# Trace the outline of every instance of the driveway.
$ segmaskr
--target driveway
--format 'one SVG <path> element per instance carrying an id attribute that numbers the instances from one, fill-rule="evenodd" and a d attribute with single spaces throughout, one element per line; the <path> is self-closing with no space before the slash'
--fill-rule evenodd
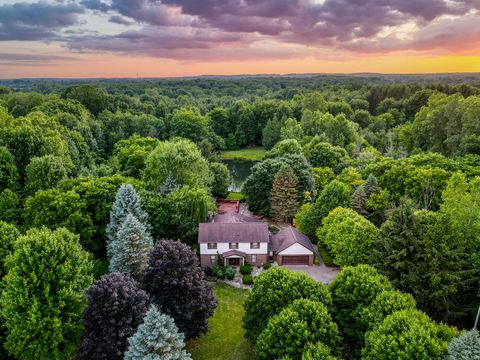
<path id="1" fill-rule="evenodd" d="M 331 282 L 336 276 L 340 272 L 339 268 L 335 267 L 328 267 L 322 264 L 323 265 L 315 265 L 311 266 L 303 265 L 285 265 L 283 266 L 293 271 L 303 272 L 311 276 L 315 280 L 322 283 L 327 284 Z"/>

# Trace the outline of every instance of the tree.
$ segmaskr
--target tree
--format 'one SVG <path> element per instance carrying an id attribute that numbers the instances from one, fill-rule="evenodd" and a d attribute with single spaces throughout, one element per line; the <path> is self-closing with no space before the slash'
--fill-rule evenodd
<path id="1" fill-rule="evenodd" d="M 19 178 L 17 167 L 13 156 L 11 152 L 4 146 L 0 146 L 0 190 L 2 191 L 8 188 L 14 191 L 18 186 L 18 176 Z"/>
<path id="2" fill-rule="evenodd" d="M 397 289 L 413 294 L 420 308 L 438 320 L 453 319 L 459 319 L 471 316 L 474 311 L 471 299 L 477 296 L 477 286 L 479 279 L 478 268 L 472 267 L 471 256 L 467 250 L 467 246 L 463 238 L 458 235 L 449 218 L 443 214 L 425 211 L 416 211 L 411 201 L 405 200 L 398 208 L 391 212 L 387 220 L 380 229 L 380 234 L 375 243 L 372 261 L 382 274 L 387 275 Z"/>
<path id="3" fill-rule="evenodd" d="M 243 186 L 243 191 L 246 195 L 250 211 L 266 216 L 270 215 L 270 208 L 269 195 L 271 191 L 274 179 L 277 172 L 284 166 L 289 166 L 293 171 L 298 180 L 297 187 L 298 198 L 301 202 L 304 198 L 304 192 L 312 190 L 314 181 L 310 165 L 303 155 L 294 154 L 286 155 L 273 159 L 267 159 L 257 164 L 252 167 L 250 176 L 246 180 Z"/>
<path id="4" fill-rule="evenodd" d="M 145 161 L 146 166 L 144 172 L 143 177 L 145 185 L 148 190 L 158 191 L 163 184 L 168 175 L 172 174 L 178 184 L 184 186 L 207 188 L 212 183 L 212 177 L 209 171 L 208 164 L 194 144 L 188 140 L 182 139 L 176 139 L 178 140 L 162 142 L 152 151 Z"/>
<path id="5" fill-rule="evenodd" d="M 77 353 L 77 360 L 107 360 L 122 359 L 128 345 L 127 341 L 129 337 L 133 335 L 140 324 L 147 310 L 149 297 L 147 293 L 139 288 L 137 283 L 128 275 L 117 273 L 110 273 L 95 281 L 86 291 L 87 305 L 82 315 L 83 335 Z"/>
<path id="6" fill-rule="evenodd" d="M 302 155 L 303 153 L 302 147 L 296 139 L 286 139 L 276 143 L 274 147 L 269 151 L 264 154 L 264 159 L 280 157 L 289 154 L 297 154 Z"/>
<path id="7" fill-rule="evenodd" d="M 295 300 L 300 299 L 308 299 L 323 303 L 327 308 L 331 306 L 331 297 L 327 287 L 311 278 L 307 274 L 294 272 L 282 267 L 274 267 L 256 277 L 252 291 L 248 295 L 244 303 L 245 313 L 243 320 L 243 325 L 246 331 L 245 337 L 255 344 L 258 337 L 267 325 L 268 319 L 279 312 Z"/>
<path id="8" fill-rule="evenodd" d="M 298 205 L 297 178 L 291 168 L 287 165 L 280 169 L 275 176 L 269 200 L 271 205 L 271 214 L 273 218 L 279 221 L 289 223 L 295 215 L 298 209 Z"/>
<path id="9" fill-rule="evenodd" d="M 155 305 L 151 305 L 142 322 L 133 336 L 128 339 L 129 346 L 124 358 L 126 360 L 148 359 L 155 360 L 171 359 L 172 360 L 190 360 L 191 356 L 185 351 L 184 335 L 179 333 L 176 325 L 171 317 L 161 313 Z"/>
<path id="10" fill-rule="evenodd" d="M 312 204 L 307 204 L 301 207 L 294 220 L 294 222 L 298 229 L 313 239 L 317 239 L 317 230 L 321 227 L 322 221 L 329 213 L 329 212 L 338 207 L 349 207 L 350 191 L 349 186 L 337 180 L 333 180 L 322 190 L 316 201 Z"/>
<path id="11" fill-rule="evenodd" d="M 33 195 L 37 191 L 50 189 L 55 187 L 63 180 L 67 178 L 67 171 L 65 167 L 62 163 L 62 159 L 52 155 L 46 155 L 41 157 L 33 157 L 26 169 L 26 179 L 25 190 L 27 194 Z"/>
<path id="12" fill-rule="evenodd" d="M 153 301 L 163 313 L 170 315 L 174 320 L 180 331 L 189 339 L 196 337 L 208 330 L 208 318 L 213 315 L 216 303 L 211 286 L 204 281 L 204 275 L 196 255 L 188 246 L 177 241 L 165 240 L 158 240 L 150 253 L 147 267 L 144 274 L 144 288 L 150 295 Z"/>
<path id="13" fill-rule="evenodd" d="M 471 330 L 463 333 L 459 336 L 452 339 L 448 345 L 448 354 L 446 358 L 448 360 L 480 360 L 480 338 L 479 334 L 477 330 Z"/>
<path id="14" fill-rule="evenodd" d="M 318 342 L 314 344 L 310 343 L 306 345 L 302 354 L 301 360 L 336 360 L 338 359 L 331 354 L 331 349 L 327 346 L 321 342 Z"/>
<path id="15" fill-rule="evenodd" d="M 1 315 L 8 333 L 5 345 L 9 353 L 20 359 L 63 359 L 71 357 L 75 350 L 80 329 L 80 317 L 84 307 L 85 300 L 83 291 L 91 284 L 93 265 L 90 255 L 80 246 L 77 236 L 62 228 L 53 231 L 44 229 L 32 229 L 18 239 L 14 247 L 13 255 L 7 259 L 7 275 L 5 279 L 1 302 Z"/>
<path id="16" fill-rule="evenodd" d="M 95 229 L 91 218 L 86 209 L 87 205 L 75 191 L 62 192 L 56 189 L 51 189 L 47 190 L 40 190 L 36 192 L 34 196 L 29 196 L 25 202 L 23 216 L 25 223 L 28 227 L 40 227 L 45 226 L 53 230 L 58 228 L 63 227 L 80 236 L 80 242 L 87 250 L 91 251 L 96 248 L 93 238 Z"/>
<path id="17" fill-rule="evenodd" d="M 308 152 L 308 158 L 313 167 L 329 167 L 334 169 L 343 161 L 348 158 L 347 152 L 342 148 L 338 146 L 334 146 L 327 142 L 320 142 L 313 146 Z"/>
<path id="18" fill-rule="evenodd" d="M 279 313 L 273 316 L 268 320 L 268 324 L 259 336 L 255 344 L 255 351 L 259 360 L 277 359 L 282 357 L 287 356 L 293 359 L 301 359 L 306 344 L 320 342 L 328 346 L 333 353 L 338 354 L 340 339 L 337 326 L 333 321 L 326 307 L 322 303 L 306 299 L 299 299 L 290 304 Z"/>
<path id="19" fill-rule="evenodd" d="M 319 92 L 315 91 L 317 92 L 311 92 L 304 95 L 303 102 L 303 109 L 305 110 L 309 110 L 313 112 L 318 111 L 322 113 L 326 112 L 327 110 L 327 103 L 324 99 L 323 95 Z"/>
<path id="20" fill-rule="evenodd" d="M 0 193 L 0 220 L 3 221 L 15 224 L 21 223 L 21 216 L 22 212 L 21 203 L 20 197 L 14 192 L 9 189 L 5 189 L 4 191 Z"/>
<path id="21" fill-rule="evenodd" d="M 369 221 L 352 210 L 339 207 L 329 213 L 322 221 L 322 227 L 318 229 L 317 236 L 320 242 L 328 247 L 334 257 L 334 262 L 339 266 L 357 265 L 363 263 L 369 263 L 372 253 L 372 245 L 378 235 L 378 229 Z"/>
<path id="22" fill-rule="evenodd" d="M 120 272 L 129 274 L 138 281 L 142 281 L 142 273 L 145 266 L 148 254 L 153 245 L 153 241 L 147 229 L 146 225 L 138 220 L 133 214 L 129 213 L 120 227 L 114 239 L 107 244 L 107 252 L 109 260 L 109 272 Z"/>
<path id="23" fill-rule="evenodd" d="M 281 135 L 281 129 L 283 125 L 283 121 L 276 118 L 268 120 L 268 121 L 262 132 L 262 143 L 263 147 L 267 149 L 271 149 L 280 139 Z"/>
<path id="24" fill-rule="evenodd" d="M 100 89 L 90 85 L 74 85 L 66 88 L 62 95 L 63 98 L 76 100 L 83 104 L 92 114 L 96 115 L 102 111 L 105 106 L 106 96 L 104 92 Z"/>
<path id="25" fill-rule="evenodd" d="M 290 118 L 285 121 L 280 131 L 280 140 L 294 139 L 298 141 L 300 141 L 303 139 L 304 133 L 302 128 L 298 122 L 294 118 Z"/>
<path id="26" fill-rule="evenodd" d="M 226 197 L 228 194 L 228 188 L 231 183 L 232 179 L 230 172 L 226 165 L 222 163 L 217 162 L 213 162 L 209 164 L 210 173 L 211 172 L 213 176 L 212 191 L 212 195 L 220 197 Z"/>
<path id="27" fill-rule="evenodd" d="M 343 269 L 330 285 L 329 288 L 332 295 L 333 307 L 333 315 L 343 334 L 346 342 L 355 350 L 359 350 L 364 335 L 360 318 L 364 308 L 370 305 L 375 298 L 383 291 L 388 290 L 392 290 L 392 286 L 386 277 L 377 273 L 375 269 L 368 265 L 358 265 L 354 267 L 347 266 Z"/>
<path id="28" fill-rule="evenodd" d="M 3 221 L 0 221 L 0 279 L 4 279 L 3 278 L 7 271 L 6 270 L 5 263 L 8 255 L 13 253 L 15 243 L 20 235 L 20 233 L 16 227 Z"/>
<path id="29" fill-rule="evenodd" d="M 443 360 L 447 352 L 448 341 L 455 335 L 456 331 L 444 325 L 438 325 L 431 320 L 427 315 L 417 310 L 410 309 L 396 312 L 386 317 L 382 324 L 366 334 L 365 347 L 362 351 L 362 359 L 371 360 L 404 359 L 435 360 Z"/>
<path id="30" fill-rule="evenodd" d="M 210 130 L 210 119 L 205 116 L 201 116 L 197 111 L 181 109 L 183 110 L 176 110 L 172 115 L 169 122 L 171 137 L 180 137 L 191 140 L 195 142 L 198 142 L 207 137 Z"/>
<path id="31" fill-rule="evenodd" d="M 115 199 L 111 207 L 110 216 L 110 221 L 107 226 L 106 231 L 108 236 L 107 249 L 109 242 L 115 241 L 118 233 L 129 213 L 136 217 L 139 222 L 146 224 L 147 218 L 147 213 L 143 210 L 140 198 L 134 188 L 131 184 L 122 184 L 117 191 Z"/>
<path id="32" fill-rule="evenodd" d="M 123 175 L 127 176 L 131 176 L 136 178 L 140 178 L 145 167 L 145 160 L 148 156 L 156 147 L 160 142 L 157 138 L 149 137 L 142 137 L 136 134 L 135 134 L 126 140 L 121 140 L 116 143 L 113 151 L 114 161 L 118 163 L 119 168 Z"/>
<path id="33" fill-rule="evenodd" d="M 416 309 L 416 302 L 412 295 L 403 293 L 397 290 L 384 290 L 377 295 L 371 304 L 363 308 L 361 315 L 361 321 L 363 324 L 365 331 L 370 330 L 383 323 L 383 321 L 387 316 L 392 314 L 397 311 L 411 309 Z"/>

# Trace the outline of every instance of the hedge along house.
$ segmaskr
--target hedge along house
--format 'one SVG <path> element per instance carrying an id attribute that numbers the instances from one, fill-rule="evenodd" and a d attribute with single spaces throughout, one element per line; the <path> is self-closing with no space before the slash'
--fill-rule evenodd
<path id="1" fill-rule="evenodd" d="M 200 223 L 198 240 L 200 247 L 201 267 L 208 268 L 214 266 L 219 260 L 226 266 L 241 266 L 247 262 L 256 266 L 261 266 L 271 260 L 276 262 L 280 265 L 314 265 L 314 256 L 318 256 L 317 252 L 308 237 L 291 227 L 281 230 L 277 235 L 271 235 L 266 222 L 237 213 L 216 214 L 209 223 Z"/>

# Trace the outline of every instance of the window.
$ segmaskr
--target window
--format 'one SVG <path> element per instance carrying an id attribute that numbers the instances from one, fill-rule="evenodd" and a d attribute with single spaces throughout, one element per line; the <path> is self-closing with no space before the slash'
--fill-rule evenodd
<path id="1" fill-rule="evenodd" d="M 208 249 L 217 249 L 217 243 L 208 243 Z"/>
<path id="2" fill-rule="evenodd" d="M 210 256 L 210 263 L 213 265 L 217 264 L 216 263 L 216 257 L 217 256 L 214 255 Z"/>
<path id="3" fill-rule="evenodd" d="M 255 254 L 251 255 L 251 259 L 252 263 L 256 263 L 257 261 L 257 256 L 258 255 Z"/>
<path id="4" fill-rule="evenodd" d="M 229 249 L 238 249 L 238 243 L 229 243 Z"/>
<path id="5" fill-rule="evenodd" d="M 250 243 L 250 248 L 253 249 L 259 249 L 260 247 L 260 243 L 258 242 L 254 242 Z"/>

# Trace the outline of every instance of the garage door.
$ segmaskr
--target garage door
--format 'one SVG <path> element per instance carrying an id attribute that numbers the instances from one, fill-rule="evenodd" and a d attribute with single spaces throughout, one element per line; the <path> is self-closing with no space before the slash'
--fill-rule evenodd
<path id="1" fill-rule="evenodd" d="M 304 256 L 301 256 L 297 255 L 298 256 L 282 256 L 282 261 L 283 265 L 308 265 L 309 263 L 309 257 L 308 255 Z"/>

